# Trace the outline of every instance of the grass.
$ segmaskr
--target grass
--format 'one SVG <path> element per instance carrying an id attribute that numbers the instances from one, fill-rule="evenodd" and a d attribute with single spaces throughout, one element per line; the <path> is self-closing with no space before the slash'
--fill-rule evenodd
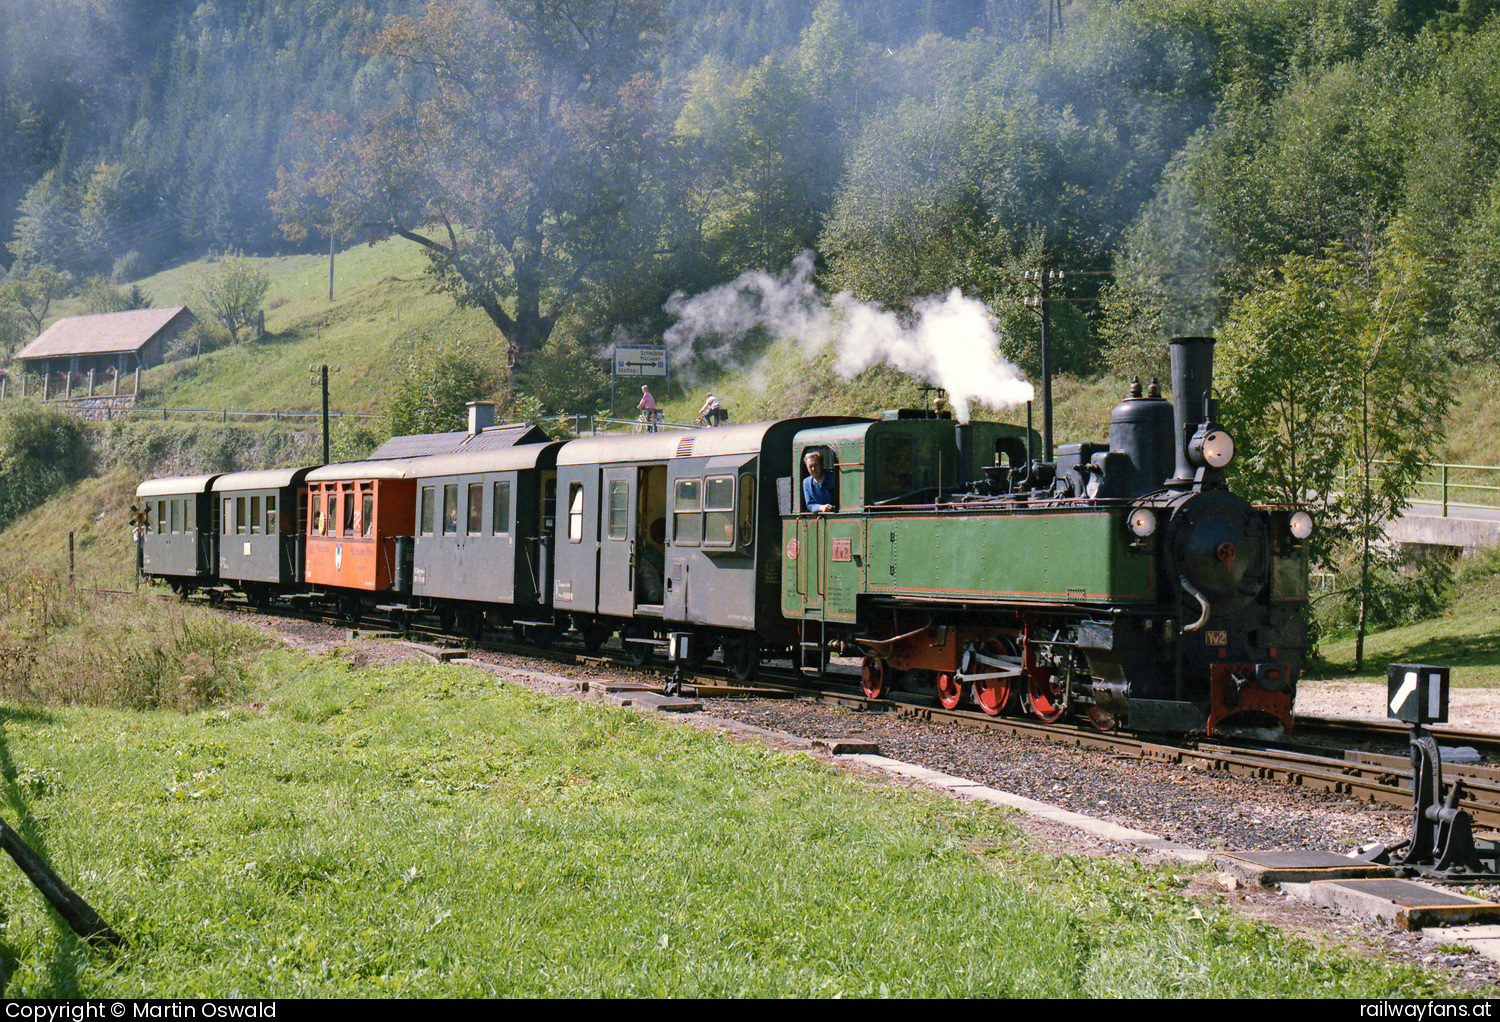
<path id="1" fill-rule="evenodd" d="M 1492 687 L 1500 685 L 1500 548 L 1464 559 L 1457 576 L 1453 602 L 1442 615 L 1366 635 L 1364 650 L 1364 669 L 1356 674 L 1353 670 L 1355 641 L 1352 634 L 1325 638 L 1320 644 L 1320 661 L 1309 670 L 1385 684 L 1388 663 L 1426 663 L 1450 666 L 1453 687 Z"/>
<path id="2" fill-rule="evenodd" d="M 93 952 L 66 931 L 17 871 L 0 869 L 1 947 L 9 997 L 140 996 L 1085 996 L 1422 996 L 1440 993 L 1421 975 L 1314 948 L 1183 897 L 1177 870 L 1039 853 L 997 812 L 902 789 L 870 784 L 807 760 L 614 710 L 543 697 L 467 668 L 423 664 L 354 671 L 339 661 L 276 651 L 261 658 L 251 694 L 220 709 L 199 714 L 8 706 L 0 714 L 0 763 L 7 817 L 131 944 L 115 957 Z"/>
<path id="3" fill-rule="evenodd" d="M 266 304 L 267 336 L 195 358 L 155 367 L 144 374 L 142 404 L 153 406 L 239 410 L 314 411 L 320 407 L 320 392 L 312 383 L 309 367 L 326 363 L 339 368 L 330 378 L 331 407 L 346 412 L 380 412 L 393 369 L 392 354 L 402 343 L 421 338 L 455 338 L 478 350 L 492 352 L 497 368 L 504 365 L 504 341 L 483 313 L 457 309 L 449 295 L 430 293 L 424 271 L 426 263 L 415 246 L 397 239 L 370 246 L 358 245 L 335 255 L 334 301 L 328 299 L 328 257 L 297 255 L 249 259 L 268 272 L 272 281 Z M 207 267 L 201 260 L 160 272 L 138 283 L 157 306 L 193 305 L 193 291 Z M 59 317 L 82 311 L 65 303 L 56 310 Z"/>

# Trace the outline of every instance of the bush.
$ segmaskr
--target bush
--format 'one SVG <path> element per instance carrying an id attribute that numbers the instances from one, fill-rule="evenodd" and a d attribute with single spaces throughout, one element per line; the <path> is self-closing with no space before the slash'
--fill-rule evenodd
<path id="1" fill-rule="evenodd" d="M 259 425 L 136 421 L 115 419 L 101 427 L 97 439 L 99 460 L 108 466 L 126 468 L 146 478 L 316 464 L 321 459 L 321 435 L 316 431 L 287 429 L 284 425 L 266 424 Z"/>
<path id="2" fill-rule="evenodd" d="M 457 431 L 467 428 L 467 402 L 491 398 L 496 384 L 496 373 L 484 360 L 457 343 L 433 345 L 421 338 L 405 354 L 403 375 L 393 383 L 385 410 L 384 427 L 388 436 L 395 436 Z"/>
<path id="3" fill-rule="evenodd" d="M 150 267 L 145 257 L 137 250 L 132 249 L 114 261 L 111 276 L 112 281 L 117 285 L 122 285 L 136 281 L 147 275 L 150 271 Z"/>
<path id="4" fill-rule="evenodd" d="M 1442 615 L 1454 598 L 1455 563 L 1447 553 L 1414 553 L 1391 549 L 1375 552 L 1370 572 L 1366 631 L 1399 627 Z M 1358 593 L 1359 564 L 1357 555 L 1351 552 L 1338 565 L 1333 593 L 1315 605 L 1318 624 L 1324 634 L 1352 633 L 1357 629 L 1359 608 Z"/>
<path id="5" fill-rule="evenodd" d="M 219 322 L 210 320 L 200 320 L 191 327 L 181 333 L 168 344 L 163 359 L 169 362 L 188 358 L 213 351 L 233 344 L 235 339 L 229 329 Z"/>
<path id="6" fill-rule="evenodd" d="M 342 417 L 332 426 L 330 438 L 330 458 L 332 462 L 350 462 L 364 460 L 390 436 L 379 422 L 364 418 Z"/>
<path id="7" fill-rule="evenodd" d="M 0 528 L 40 505 L 65 486 L 83 477 L 90 469 L 91 455 L 84 424 L 69 414 L 27 401 L 10 404 L 0 413 Z"/>

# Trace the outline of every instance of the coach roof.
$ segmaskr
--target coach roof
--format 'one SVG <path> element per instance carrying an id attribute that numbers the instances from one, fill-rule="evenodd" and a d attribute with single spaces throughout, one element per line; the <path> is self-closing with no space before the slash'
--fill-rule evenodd
<path id="1" fill-rule="evenodd" d="M 204 493 L 211 481 L 217 478 L 219 474 L 207 474 L 183 477 L 168 477 L 143 481 L 137 488 L 136 495 L 140 497 L 148 497 Z"/>

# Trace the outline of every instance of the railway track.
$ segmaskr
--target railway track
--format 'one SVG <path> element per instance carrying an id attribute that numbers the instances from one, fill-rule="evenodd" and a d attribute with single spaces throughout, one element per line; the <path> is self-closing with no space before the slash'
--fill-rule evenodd
<path id="1" fill-rule="evenodd" d="M 1085 725 L 1047 724 L 1037 720 L 885 699 L 872 701 L 860 692 L 858 673 L 835 665 L 811 685 L 792 668 L 763 665 L 753 685 L 735 681 L 724 668 L 712 662 L 682 672 L 682 684 L 703 696 L 772 695 L 895 713 L 907 718 L 954 723 L 1080 748 L 1091 748 L 1144 763 L 1189 769 L 1208 777 L 1220 775 L 1288 784 L 1390 806 L 1409 808 L 1412 802 L 1412 768 L 1406 751 L 1407 730 L 1399 725 L 1325 718 L 1300 718 L 1298 734 L 1289 741 L 1216 740 L 1205 737 L 1163 738 L 1099 731 Z M 1444 782 L 1462 780 L 1465 794 L 1459 804 L 1479 827 L 1500 829 L 1500 748 L 1500 735 L 1432 728 L 1441 746 L 1471 746 L 1490 762 L 1474 764 L 1444 762 Z M 611 647 L 588 653 L 571 643 L 555 646 L 484 639 L 463 641 L 466 647 L 567 665 L 634 672 L 663 685 L 674 672 L 661 658 L 642 659 Z M 218 604 L 223 609 L 262 614 L 295 614 L 290 608 L 255 608 L 234 599 Z M 451 644 L 457 640 L 429 628 L 408 630 L 434 643 Z M 347 618 L 315 614 L 294 615 L 339 627 L 351 627 Z M 374 635 L 390 633 L 387 623 L 370 619 L 353 626 Z M 1316 749 L 1305 742 L 1312 735 L 1337 748 Z"/>

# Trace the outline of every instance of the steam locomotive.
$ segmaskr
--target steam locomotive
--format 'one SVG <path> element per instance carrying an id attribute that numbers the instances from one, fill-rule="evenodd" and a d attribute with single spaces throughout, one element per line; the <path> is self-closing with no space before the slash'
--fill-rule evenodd
<path id="1" fill-rule="evenodd" d="M 1109 443 L 1071 443 L 1049 458 L 1031 427 L 955 420 L 933 411 L 893 411 L 878 419 L 813 417 L 704 429 L 553 441 L 532 427 L 494 426 L 476 404 L 467 431 L 395 439 L 361 463 L 147 481 L 137 492 L 148 514 L 139 552 L 144 571 L 181 592 L 323 604 L 352 619 L 378 612 L 399 627 L 423 617 L 467 636 L 507 627 L 524 641 L 547 642 L 568 631 L 592 650 L 615 635 L 638 663 L 657 655 L 669 634 L 689 662 L 720 652 L 731 674 L 748 681 L 765 658 L 789 658 L 806 676 L 826 673 L 833 654 L 861 657 L 860 684 L 872 699 L 897 691 L 930 696 L 950 708 L 971 703 L 989 714 L 1025 713 L 1050 722 L 1075 714 L 1101 728 L 1213 733 L 1240 726 L 1292 725 L 1296 685 L 1305 650 L 1310 516 L 1300 508 L 1257 508 L 1228 489 L 1223 476 L 1235 446 L 1215 417 L 1211 337 L 1172 341 L 1172 402 L 1138 387 L 1113 410 Z M 819 453 L 835 495 L 833 510 L 809 511 L 800 484 L 809 452 Z"/>

